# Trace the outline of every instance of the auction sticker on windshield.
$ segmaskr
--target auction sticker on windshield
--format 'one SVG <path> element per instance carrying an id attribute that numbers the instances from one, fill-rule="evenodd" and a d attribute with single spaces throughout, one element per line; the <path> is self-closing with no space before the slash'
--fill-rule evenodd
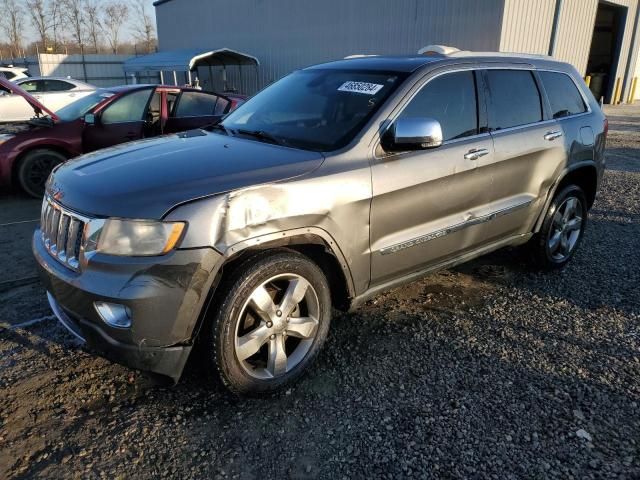
<path id="1" fill-rule="evenodd" d="M 338 91 L 365 94 L 370 95 L 374 95 L 383 88 L 384 85 L 377 84 L 373 83 L 352 81 L 347 81 L 341 85 L 338 89 Z"/>

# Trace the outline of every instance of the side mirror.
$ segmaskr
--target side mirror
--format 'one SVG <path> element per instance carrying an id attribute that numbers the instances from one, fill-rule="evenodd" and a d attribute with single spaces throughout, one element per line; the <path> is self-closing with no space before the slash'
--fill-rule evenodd
<path id="1" fill-rule="evenodd" d="M 443 135 L 441 126 L 439 122 L 432 118 L 400 118 L 391 127 L 389 133 L 389 137 L 386 143 L 388 148 L 392 150 L 398 151 L 417 150 L 433 148 L 441 146 L 443 142 Z"/>
<path id="2" fill-rule="evenodd" d="M 91 125 L 95 125 L 96 123 L 96 117 L 95 115 L 91 113 L 87 113 L 86 115 L 85 113 L 84 120 L 85 124 Z"/>

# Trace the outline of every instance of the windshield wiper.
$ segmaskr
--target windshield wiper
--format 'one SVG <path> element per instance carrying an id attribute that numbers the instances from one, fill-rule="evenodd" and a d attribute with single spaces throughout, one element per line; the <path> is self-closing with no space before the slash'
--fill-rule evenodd
<path id="1" fill-rule="evenodd" d="M 234 133 L 248 136 L 264 141 L 283 146 L 287 146 L 287 141 L 281 138 L 275 136 L 267 132 L 263 131 L 254 131 L 248 130 L 236 129 Z"/>
<path id="2" fill-rule="evenodd" d="M 213 123 L 202 127 L 203 130 L 212 131 L 216 130 L 220 131 L 229 136 L 232 136 L 230 130 L 219 123 Z"/>

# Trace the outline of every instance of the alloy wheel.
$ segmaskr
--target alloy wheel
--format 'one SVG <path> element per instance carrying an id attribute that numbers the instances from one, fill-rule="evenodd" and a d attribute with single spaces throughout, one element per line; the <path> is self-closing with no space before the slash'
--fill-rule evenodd
<path id="1" fill-rule="evenodd" d="M 269 279 L 253 290 L 240 312 L 235 333 L 235 354 L 245 372 L 255 378 L 266 380 L 276 378 L 289 372 L 302 361 L 312 346 L 318 329 L 320 308 L 317 293 L 311 284 L 299 274 L 280 274 Z"/>
<path id="2" fill-rule="evenodd" d="M 583 212 L 582 202 L 577 197 L 571 196 L 564 200 L 553 216 L 547 242 L 547 246 L 550 257 L 557 262 L 563 262 L 571 255 L 581 235 L 583 220 L 582 216 Z"/>
<path id="3" fill-rule="evenodd" d="M 28 173 L 28 180 L 33 189 L 42 189 L 52 170 L 59 162 L 58 158 L 51 156 L 41 156 L 34 159 L 31 164 Z"/>

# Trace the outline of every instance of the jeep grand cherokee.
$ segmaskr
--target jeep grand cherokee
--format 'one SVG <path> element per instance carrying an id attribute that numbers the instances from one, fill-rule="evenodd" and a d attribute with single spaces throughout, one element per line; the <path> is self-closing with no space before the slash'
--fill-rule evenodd
<path id="1" fill-rule="evenodd" d="M 502 247 L 527 244 L 538 267 L 561 268 L 578 249 L 603 171 L 607 120 L 574 67 L 547 58 L 465 53 L 450 55 L 354 58 L 315 66 L 293 73 L 260 92 L 214 127 L 130 144 L 81 157 L 57 168 L 48 179 L 40 227 L 33 236 L 33 250 L 41 268 L 52 309 L 65 326 L 99 352 L 125 364 L 178 380 L 194 344 L 203 345 L 210 372 L 235 393 L 269 392 L 299 377 L 318 353 L 327 336 L 332 308 L 352 308 L 379 292 Z"/>

